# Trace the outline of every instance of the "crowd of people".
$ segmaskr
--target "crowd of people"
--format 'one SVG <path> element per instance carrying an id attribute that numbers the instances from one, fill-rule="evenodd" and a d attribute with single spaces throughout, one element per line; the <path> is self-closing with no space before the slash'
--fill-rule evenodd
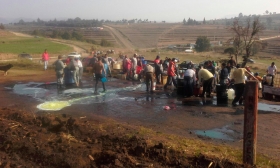
<path id="1" fill-rule="evenodd" d="M 134 80 L 145 79 L 146 87 L 146 91 L 152 93 L 154 92 L 154 82 L 158 85 L 163 83 L 163 75 L 167 75 L 167 80 L 163 87 L 166 90 L 169 86 L 173 85 L 175 90 L 178 88 L 177 78 L 183 79 L 184 82 L 183 97 L 190 97 L 196 95 L 200 97 L 212 97 L 213 88 L 216 84 L 230 86 L 234 86 L 235 93 L 235 97 L 232 102 L 233 107 L 237 105 L 237 101 L 241 106 L 243 102 L 243 96 L 246 80 L 257 80 L 262 84 L 267 84 L 265 80 L 256 73 L 252 73 L 249 67 L 241 68 L 239 64 L 237 64 L 232 57 L 226 62 L 222 63 L 219 69 L 216 62 L 212 61 L 205 61 L 204 64 L 197 67 L 191 61 L 187 64 L 187 68 L 184 69 L 183 73 L 179 74 L 178 59 L 174 58 L 165 58 L 163 61 L 158 54 L 153 61 L 147 61 L 143 56 L 135 54 L 130 58 L 126 55 L 120 55 L 115 61 L 106 54 L 102 56 L 95 54 L 89 62 L 87 66 L 91 66 L 93 70 L 95 85 L 94 91 L 97 92 L 97 86 L 99 81 L 101 81 L 103 88 L 103 92 L 106 92 L 105 83 L 102 79 L 103 78 L 111 75 L 111 69 L 114 63 L 122 63 L 122 71 L 127 80 Z M 63 78 L 70 70 L 73 75 L 76 86 L 79 86 L 82 78 L 83 70 L 83 66 L 79 58 L 69 57 L 64 64 L 61 56 L 58 56 L 58 60 L 54 62 L 57 79 L 58 83 L 63 84 Z M 277 69 L 274 62 L 267 68 L 267 77 L 271 76 L 272 80 L 269 85 L 273 86 L 275 76 L 277 73 Z M 45 57 L 46 50 L 42 57 Z M 202 90 L 199 94 L 198 89 Z M 217 68 L 220 71 L 217 73 Z M 260 84 L 260 89 L 262 88 Z"/>

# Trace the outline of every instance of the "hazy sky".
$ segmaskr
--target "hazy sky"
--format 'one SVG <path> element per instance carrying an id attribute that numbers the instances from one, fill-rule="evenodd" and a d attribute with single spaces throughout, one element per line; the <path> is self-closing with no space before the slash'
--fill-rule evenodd
<path id="1" fill-rule="evenodd" d="M 262 14 L 267 10 L 270 12 L 275 12 L 280 13 L 280 0 L 172 0 L 97 0 L 0 0 L 0 18 L 31 18 L 35 20 L 39 18 L 43 20 L 67 18 L 72 18 L 79 17 L 82 19 L 103 19 L 108 20 L 135 19 L 149 19 L 149 21 L 154 21 L 181 22 L 185 18 L 190 18 L 202 21 L 205 16 L 206 20 L 222 18 L 230 18 L 236 16 L 241 12 L 243 15 L 256 14 Z"/>

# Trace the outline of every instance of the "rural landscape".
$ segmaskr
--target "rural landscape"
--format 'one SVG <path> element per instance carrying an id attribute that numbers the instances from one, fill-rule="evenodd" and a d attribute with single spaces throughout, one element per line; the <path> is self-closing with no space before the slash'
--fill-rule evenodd
<path id="1" fill-rule="evenodd" d="M 267 74 L 267 68 L 273 61 L 277 67 L 280 62 L 280 14 L 266 12 L 262 15 L 245 16 L 241 13 L 234 18 L 197 21 L 187 17 L 177 23 L 159 22 L 139 19 L 111 21 L 107 20 L 89 20 L 78 18 L 63 20 L 54 20 L 44 21 L 39 19 L 32 21 L 26 21 L 22 19 L 14 23 L 0 24 L 0 67 L 12 65 L 11 69 L 0 71 L 0 88 L 1 92 L 0 117 L 0 167 L 6 168 L 25 167 L 98 167 L 102 168 L 121 167 L 158 167 L 233 168 L 248 167 L 275 168 L 280 167 L 280 130 L 279 126 L 280 104 L 280 76 L 278 71 L 273 82 L 277 92 L 268 97 L 260 91 L 257 105 L 256 164 L 244 164 L 243 152 L 244 132 L 244 116 L 246 105 L 233 106 L 230 99 L 223 105 L 218 103 L 216 91 L 211 98 L 193 96 L 189 98 L 181 96 L 176 89 L 163 89 L 162 83 L 155 86 L 154 94 L 146 92 L 145 82 L 141 80 L 128 80 L 120 68 L 115 69 L 115 64 L 120 64 L 122 56 L 132 57 L 137 54 L 152 62 L 159 56 L 163 61 L 167 58 L 175 58 L 179 60 L 178 65 L 192 61 L 196 66 L 209 60 L 216 62 L 219 66 L 233 57 L 238 63 L 263 76 Z M 94 90 L 95 79 L 88 63 L 84 64 L 81 84 L 77 87 L 58 89 L 58 82 L 54 65 L 59 55 L 66 57 L 73 52 L 79 54 L 82 60 L 92 59 L 95 54 L 102 56 L 106 54 L 113 60 L 111 74 L 107 77 L 106 92 L 95 95 Z M 50 56 L 49 64 L 45 70 L 42 60 L 42 54 L 46 48 Z M 206 43 L 206 48 L 198 48 Z M 249 30 L 247 34 L 242 30 Z M 198 40 L 205 40 L 201 44 Z M 58 104 L 62 102 L 67 105 Z"/>

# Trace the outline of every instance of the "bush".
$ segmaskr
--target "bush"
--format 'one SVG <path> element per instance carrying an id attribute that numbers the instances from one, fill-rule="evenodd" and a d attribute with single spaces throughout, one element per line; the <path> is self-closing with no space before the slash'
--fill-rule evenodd
<path id="1" fill-rule="evenodd" d="M 197 38 L 196 43 L 195 50 L 198 52 L 209 51 L 211 45 L 209 39 L 205 36 L 201 36 Z"/>
<path id="2" fill-rule="evenodd" d="M 102 39 L 100 43 L 101 46 L 105 47 L 109 47 L 113 46 L 113 44 L 105 39 Z"/>

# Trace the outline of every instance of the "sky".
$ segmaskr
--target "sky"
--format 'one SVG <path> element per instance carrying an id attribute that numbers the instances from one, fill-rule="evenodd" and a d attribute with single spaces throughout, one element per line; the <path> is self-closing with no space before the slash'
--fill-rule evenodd
<path id="1" fill-rule="evenodd" d="M 0 18 L 13 19 L 24 18 L 37 20 L 38 17 L 42 20 L 52 20 L 56 18 L 58 20 L 71 18 L 73 19 L 77 17 L 84 19 L 112 20 L 113 21 L 125 19 L 147 19 L 151 21 L 181 22 L 185 18 L 191 18 L 201 22 L 205 16 L 205 20 L 236 17 L 240 12 L 244 15 L 257 14 L 264 14 L 265 11 L 280 13 L 280 0 L 191 0 L 123 0 L 0 0 Z"/>

